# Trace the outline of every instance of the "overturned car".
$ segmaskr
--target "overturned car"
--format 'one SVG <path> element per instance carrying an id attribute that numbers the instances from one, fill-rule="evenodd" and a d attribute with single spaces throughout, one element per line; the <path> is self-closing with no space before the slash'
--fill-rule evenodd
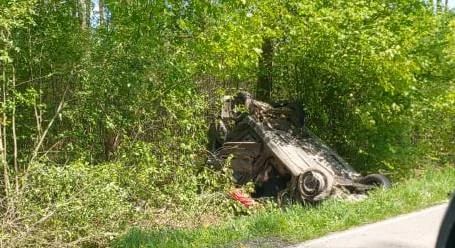
<path id="1" fill-rule="evenodd" d="M 211 148 L 214 155 L 213 164 L 220 164 L 229 158 L 237 184 L 244 184 L 251 181 L 255 183 L 255 196 L 276 196 L 279 203 L 298 201 L 305 203 L 313 203 L 341 193 L 362 194 L 373 188 L 378 186 L 386 188 L 390 186 L 390 181 L 384 175 L 374 174 L 363 177 L 334 151 L 327 146 L 304 125 L 305 120 L 303 112 L 298 105 L 282 102 L 273 105 L 253 99 L 250 94 L 243 92 L 233 97 L 229 96 L 224 97 L 220 116 L 214 122 L 211 128 Z"/>

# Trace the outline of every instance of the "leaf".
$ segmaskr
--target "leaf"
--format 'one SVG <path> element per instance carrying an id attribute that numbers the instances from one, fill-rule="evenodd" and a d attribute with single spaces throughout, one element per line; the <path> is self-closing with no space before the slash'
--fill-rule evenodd
<path id="1" fill-rule="evenodd" d="M 262 50 L 262 49 L 256 47 L 252 49 L 259 55 L 261 55 L 263 51 Z"/>

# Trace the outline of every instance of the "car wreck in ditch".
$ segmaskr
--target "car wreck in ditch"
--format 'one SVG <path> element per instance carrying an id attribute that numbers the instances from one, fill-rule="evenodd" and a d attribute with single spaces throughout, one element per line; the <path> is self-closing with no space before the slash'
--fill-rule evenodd
<path id="1" fill-rule="evenodd" d="M 292 201 L 297 201 L 305 203 L 315 203 L 334 195 L 342 193 L 353 194 L 362 194 L 373 188 L 378 186 L 386 188 L 390 186 L 390 181 L 383 175 L 375 174 L 364 176 L 357 172 L 334 151 L 311 132 L 305 125 L 304 113 L 299 106 L 291 103 L 270 104 L 253 99 L 250 94 L 243 92 L 233 97 L 229 96 L 224 97 L 220 116 L 216 119 L 211 128 L 211 148 L 215 156 L 212 162 L 220 164 L 229 158 L 236 181 L 241 185 L 251 181 L 255 183 L 255 196 L 276 196 L 280 204 Z"/>

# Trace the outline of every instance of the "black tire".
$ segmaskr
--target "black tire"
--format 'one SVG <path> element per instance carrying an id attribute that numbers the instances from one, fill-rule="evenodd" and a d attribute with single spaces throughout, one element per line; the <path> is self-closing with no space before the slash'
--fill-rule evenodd
<path id="1" fill-rule="evenodd" d="M 380 174 L 371 174 L 364 177 L 360 180 L 360 183 L 367 185 L 375 186 L 376 187 L 380 187 L 384 189 L 388 189 L 391 188 L 392 184 L 390 180 L 385 176 Z"/>

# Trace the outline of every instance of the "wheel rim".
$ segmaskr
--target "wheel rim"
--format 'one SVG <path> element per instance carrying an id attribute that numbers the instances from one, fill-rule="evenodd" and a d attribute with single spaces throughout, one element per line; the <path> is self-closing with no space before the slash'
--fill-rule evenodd
<path id="1" fill-rule="evenodd" d="M 331 186 L 330 180 L 329 180 L 327 175 L 322 172 L 318 170 L 309 170 L 299 175 L 297 184 L 298 190 L 303 201 L 308 201 L 312 202 L 320 200 L 324 198 L 330 194 Z"/>

